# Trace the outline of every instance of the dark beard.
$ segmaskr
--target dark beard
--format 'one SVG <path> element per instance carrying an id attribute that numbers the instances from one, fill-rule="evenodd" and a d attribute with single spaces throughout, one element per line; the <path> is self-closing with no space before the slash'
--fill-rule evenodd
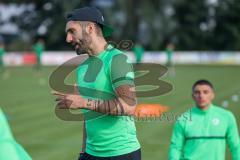
<path id="1" fill-rule="evenodd" d="M 78 42 L 76 42 L 76 44 L 74 46 L 78 45 L 80 47 L 76 49 L 76 51 L 77 55 L 86 54 L 91 54 L 88 52 L 92 52 L 91 51 L 89 47 L 92 41 L 91 37 L 84 31 L 82 33 L 83 37 L 81 40 L 80 38 Z"/>
<path id="2" fill-rule="evenodd" d="M 86 41 L 85 43 L 84 39 L 80 39 L 82 40 L 79 40 L 79 42 L 77 42 L 74 46 L 78 45 L 79 46 L 76 50 L 77 55 L 86 54 L 88 51 L 88 47 L 86 45 Z"/>

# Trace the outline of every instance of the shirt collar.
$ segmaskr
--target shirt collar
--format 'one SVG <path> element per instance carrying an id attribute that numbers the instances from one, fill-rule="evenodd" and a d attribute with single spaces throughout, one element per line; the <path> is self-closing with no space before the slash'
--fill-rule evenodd
<path id="1" fill-rule="evenodd" d="M 203 114 L 207 114 L 207 113 L 211 112 L 212 108 L 213 108 L 213 104 L 209 104 L 211 105 L 205 110 L 200 109 L 199 107 L 195 106 L 195 111 L 196 109 L 197 113 Z"/>

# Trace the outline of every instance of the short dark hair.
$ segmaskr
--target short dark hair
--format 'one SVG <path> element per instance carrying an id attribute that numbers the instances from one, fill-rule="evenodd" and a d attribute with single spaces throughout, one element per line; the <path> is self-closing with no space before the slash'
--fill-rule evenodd
<path id="1" fill-rule="evenodd" d="M 207 85 L 213 89 L 214 91 L 214 88 L 211 82 L 207 80 L 203 79 L 197 81 L 193 84 L 192 88 L 192 92 L 194 90 L 197 85 Z"/>

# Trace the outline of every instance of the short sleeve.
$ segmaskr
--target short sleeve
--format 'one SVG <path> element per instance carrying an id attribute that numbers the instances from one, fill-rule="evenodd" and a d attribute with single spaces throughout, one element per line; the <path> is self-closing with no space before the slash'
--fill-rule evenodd
<path id="1" fill-rule="evenodd" d="M 116 88 L 122 85 L 134 85 L 134 76 L 133 67 L 128 57 L 124 54 L 118 54 L 112 57 L 110 72 L 112 84 L 114 88 Z"/>

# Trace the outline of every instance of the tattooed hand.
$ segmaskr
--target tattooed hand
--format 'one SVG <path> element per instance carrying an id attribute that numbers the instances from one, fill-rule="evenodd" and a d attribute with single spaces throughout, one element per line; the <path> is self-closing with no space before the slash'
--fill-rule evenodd
<path id="1" fill-rule="evenodd" d="M 53 96 L 54 95 L 58 97 L 54 100 L 58 102 L 57 105 L 60 109 L 68 109 L 66 108 L 75 109 L 84 108 L 86 106 L 87 100 L 85 99 L 79 94 L 76 84 L 74 86 L 74 93 L 72 94 L 67 94 L 55 91 L 52 92 Z"/>

